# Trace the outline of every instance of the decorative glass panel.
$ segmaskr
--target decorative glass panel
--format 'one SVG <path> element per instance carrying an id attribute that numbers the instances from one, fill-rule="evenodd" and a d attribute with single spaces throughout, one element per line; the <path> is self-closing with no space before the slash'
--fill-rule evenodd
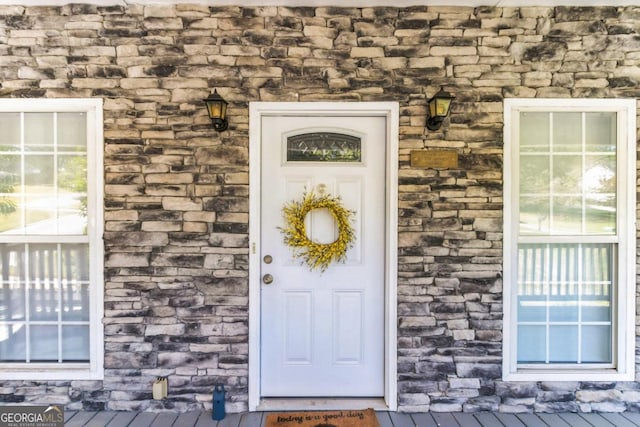
<path id="1" fill-rule="evenodd" d="M 286 160 L 296 162 L 360 162 L 362 153 L 361 139 L 355 136 L 331 132 L 315 132 L 291 136 L 287 137 L 287 151 Z"/>

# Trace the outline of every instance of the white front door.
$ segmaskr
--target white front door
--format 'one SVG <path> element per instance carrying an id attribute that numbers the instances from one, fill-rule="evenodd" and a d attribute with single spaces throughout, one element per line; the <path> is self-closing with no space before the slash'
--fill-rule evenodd
<path id="1" fill-rule="evenodd" d="M 274 278 L 270 284 L 260 283 L 260 387 L 262 397 L 382 397 L 385 393 L 385 175 L 386 117 L 365 116 L 353 117 L 324 115 L 320 116 L 279 115 L 262 117 L 261 129 L 260 278 L 269 275 Z M 340 197 L 344 206 L 354 212 L 355 245 L 349 252 L 345 263 L 333 263 L 323 272 L 313 271 L 292 256 L 291 248 L 285 245 L 280 228 L 284 226 L 282 208 L 288 202 L 302 199 L 304 193 L 312 191 Z M 329 243 L 337 238 L 337 226 L 327 210 L 314 210 L 306 217 L 307 234 L 314 242 Z"/>

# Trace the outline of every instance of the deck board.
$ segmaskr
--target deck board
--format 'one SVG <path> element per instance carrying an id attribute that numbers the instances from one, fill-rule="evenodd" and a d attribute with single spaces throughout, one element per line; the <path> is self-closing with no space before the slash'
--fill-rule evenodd
<path id="1" fill-rule="evenodd" d="M 552 414 L 542 413 L 544 414 L 539 414 L 539 418 L 544 422 L 550 427 L 571 427 L 568 423 L 561 418 L 560 418 L 558 414 Z"/>
<path id="2" fill-rule="evenodd" d="M 394 427 L 416 427 L 414 422 L 409 414 L 403 413 L 393 412 L 389 413 L 392 423 Z"/>
<path id="3" fill-rule="evenodd" d="M 239 423 L 239 427 L 259 427 L 263 425 L 263 413 L 254 412 L 252 413 L 243 414 Z"/>
<path id="4" fill-rule="evenodd" d="M 376 415 L 378 419 L 380 426 L 381 427 L 394 427 L 389 414 L 388 412 L 376 412 Z"/>
<path id="5" fill-rule="evenodd" d="M 511 427 L 526 427 L 524 423 L 518 418 L 514 414 L 504 413 L 495 413 L 494 415 L 497 417 L 500 422 L 506 426 Z"/>
<path id="6" fill-rule="evenodd" d="M 434 420 L 439 427 L 459 427 L 459 423 L 455 419 L 451 413 L 433 413 L 432 416 Z"/>
<path id="7" fill-rule="evenodd" d="M 595 427 L 617 427 L 613 424 L 608 421 L 598 413 L 588 413 L 586 414 L 582 414 L 583 418 L 584 418 L 591 424 Z"/>
<path id="8" fill-rule="evenodd" d="M 174 422 L 178 418 L 178 414 L 173 413 L 161 412 L 163 413 L 158 413 L 156 417 L 150 427 L 169 427 L 173 426 Z"/>
<path id="9" fill-rule="evenodd" d="M 437 423 L 436 422 L 433 417 L 433 414 L 427 413 L 421 413 L 417 414 L 412 414 L 412 418 L 417 427 L 438 427 Z"/>
<path id="10" fill-rule="evenodd" d="M 621 415 L 635 424 L 635 425 L 640 426 L 640 413 L 636 413 L 627 412 L 623 413 Z"/>
<path id="11" fill-rule="evenodd" d="M 207 411 L 201 413 L 197 421 L 194 426 L 195 427 L 217 427 L 218 422 L 213 420 L 212 419 L 212 413 Z"/>
<path id="12" fill-rule="evenodd" d="M 75 414 L 68 422 L 64 422 L 66 427 L 83 427 L 98 413 L 93 411 L 80 411 Z"/>
<path id="13" fill-rule="evenodd" d="M 525 413 L 521 414 L 516 414 L 517 418 L 521 421 L 528 427 L 547 427 L 549 426 L 545 423 L 536 415 L 528 413 Z"/>
<path id="14" fill-rule="evenodd" d="M 480 412 L 473 415 L 479 422 L 484 427 L 504 427 L 504 425 L 493 413 L 487 412 Z"/>
<path id="15" fill-rule="evenodd" d="M 175 426 L 184 426 L 182 425 L 190 426 L 194 426 L 197 421 L 200 415 L 200 411 L 192 411 L 179 414 L 174 423 Z"/>
<path id="16" fill-rule="evenodd" d="M 229 414 L 222 420 L 218 421 L 218 426 L 216 427 L 239 427 L 242 414 Z"/>
<path id="17" fill-rule="evenodd" d="M 517 414 L 490 412 L 466 413 L 457 412 L 449 413 L 417 413 L 375 412 L 381 427 L 640 427 L 640 413 L 560 413 L 556 414 L 538 413 L 527 413 Z M 161 412 L 71 411 L 65 411 L 65 427 L 265 427 L 267 413 L 259 412 L 236 414 L 228 414 L 222 421 L 213 421 L 209 411 L 195 411 L 183 413 Z"/>
<path id="18" fill-rule="evenodd" d="M 559 414 L 559 416 L 566 422 L 573 427 L 592 427 L 592 425 L 585 420 L 580 414 L 574 413 Z"/>
<path id="19" fill-rule="evenodd" d="M 156 414 L 148 412 L 142 412 L 137 415 L 127 427 L 149 427 L 154 420 L 156 416 Z"/>
<path id="20" fill-rule="evenodd" d="M 636 427 L 636 424 L 632 422 L 618 413 L 609 413 L 605 414 L 603 413 L 598 414 L 612 424 L 617 427 Z"/>
<path id="21" fill-rule="evenodd" d="M 79 412 L 77 411 L 64 411 L 64 422 L 66 423 L 74 416 Z"/>
<path id="22" fill-rule="evenodd" d="M 600 414 L 594 413 L 586 413 L 584 414 L 580 414 L 580 416 L 586 420 L 588 422 L 594 427 L 610 427 L 614 426 L 599 415 Z"/>
<path id="23" fill-rule="evenodd" d="M 85 427 L 103 427 L 107 425 L 116 414 L 116 412 L 112 411 L 103 411 L 97 413 L 90 421 L 85 424 Z"/>
<path id="24" fill-rule="evenodd" d="M 474 417 L 472 413 L 454 413 L 453 416 L 458 423 L 462 427 L 482 427 L 479 421 Z"/>
<path id="25" fill-rule="evenodd" d="M 136 416 L 138 414 L 134 412 L 117 412 L 113 418 L 109 422 L 105 427 L 125 427 L 129 425 Z"/>

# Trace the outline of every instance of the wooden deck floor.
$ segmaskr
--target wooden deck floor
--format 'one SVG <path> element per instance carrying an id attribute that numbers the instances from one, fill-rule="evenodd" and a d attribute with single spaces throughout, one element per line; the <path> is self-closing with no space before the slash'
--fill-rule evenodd
<path id="1" fill-rule="evenodd" d="M 408 414 L 389 412 L 378 412 L 377 414 L 381 427 L 640 427 L 640 413 L 595 413 L 581 414 L 571 413 L 549 414 L 508 414 L 487 412 L 471 413 L 444 413 Z M 263 427 L 266 419 L 266 413 L 228 414 L 224 420 L 218 422 L 212 421 L 210 412 L 167 413 L 137 412 L 78 412 L 66 411 L 65 416 L 65 427 Z"/>

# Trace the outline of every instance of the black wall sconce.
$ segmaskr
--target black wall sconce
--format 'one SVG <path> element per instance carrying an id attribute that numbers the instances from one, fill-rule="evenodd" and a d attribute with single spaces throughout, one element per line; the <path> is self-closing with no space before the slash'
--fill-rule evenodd
<path id="1" fill-rule="evenodd" d="M 208 115 L 211 120 L 213 128 L 219 132 L 226 130 L 228 127 L 228 121 L 226 117 L 227 106 L 228 104 L 217 92 L 214 88 L 214 92 L 207 98 L 203 100 L 206 104 Z"/>
<path id="2" fill-rule="evenodd" d="M 455 97 L 441 88 L 439 92 L 434 95 L 428 102 L 428 116 L 426 126 L 429 130 L 434 131 L 439 130 L 445 118 L 449 115 L 451 103 Z"/>

